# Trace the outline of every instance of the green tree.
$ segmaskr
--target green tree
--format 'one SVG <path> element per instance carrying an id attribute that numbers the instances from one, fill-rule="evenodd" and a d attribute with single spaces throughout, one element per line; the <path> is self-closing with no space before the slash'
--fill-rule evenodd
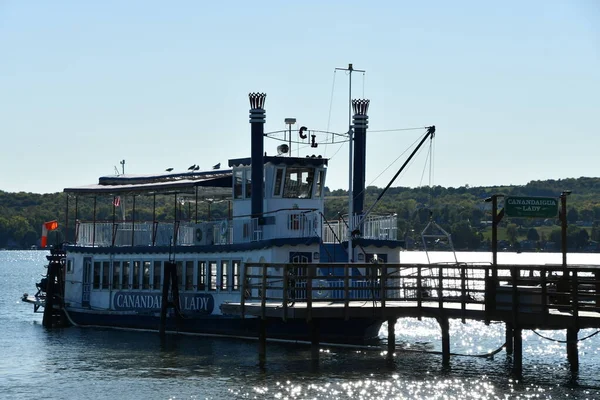
<path id="1" fill-rule="evenodd" d="M 482 238 L 480 234 L 471 228 L 470 224 L 466 221 L 460 221 L 452 225 L 451 230 L 452 240 L 455 248 L 460 249 L 469 249 L 471 250 L 479 248 Z"/>
<path id="2" fill-rule="evenodd" d="M 507 228 L 506 229 L 506 235 L 508 240 L 513 244 L 517 242 L 518 228 L 516 224 L 508 224 Z"/>
<path id="3" fill-rule="evenodd" d="M 540 240 L 540 236 L 536 228 L 530 228 L 527 232 L 527 239 L 531 241 L 536 241 Z"/>
<path id="4" fill-rule="evenodd" d="M 567 212 L 567 222 L 570 224 L 575 224 L 579 219 L 579 213 L 574 207 L 570 207 Z"/>

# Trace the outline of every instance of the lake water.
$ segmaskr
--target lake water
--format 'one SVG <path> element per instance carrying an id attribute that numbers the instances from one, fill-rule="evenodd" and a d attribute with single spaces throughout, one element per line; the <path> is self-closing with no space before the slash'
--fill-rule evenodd
<path id="1" fill-rule="evenodd" d="M 396 329 L 398 346 L 411 351 L 399 351 L 393 363 L 386 363 L 382 349 L 323 348 L 318 366 L 312 365 L 309 346 L 268 342 L 266 370 L 258 367 L 257 342 L 196 336 L 168 336 L 166 342 L 161 344 L 157 333 L 72 327 L 58 330 L 47 330 L 41 326 L 42 314 L 32 314 L 32 306 L 20 302 L 23 292 L 33 293 L 46 264 L 45 251 L 0 251 L 0 398 L 19 399 L 201 399 L 464 399 L 600 399 L 600 334 L 579 343 L 580 371 L 576 377 L 570 373 L 564 344 L 543 339 L 531 331 L 523 331 L 523 379 L 517 382 L 510 377 L 511 360 L 503 350 L 492 358 L 452 356 L 449 369 L 442 368 L 441 355 L 434 354 L 441 349 L 440 331 L 436 320 L 399 319 Z M 469 321 L 465 324 L 451 320 L 451 352 L 476 355 L 496 349 L 504 343 L 504 325 Z M 560 264 L 561 255 L 501 253 L 499 262 L 528 262 Z M 458 253 L 459 261 L 491 261 L 490 253 Z M 578 254 L 569 256 L 569 262 L 600 264 L 599 255 Z M 403 262 L 422 261 L 424 254 L 407 252 L 400 255 Z M 544 336 L 564 340 L 564 331 L 541 331 Z M 592 334 L 595 330 L 581 330 L 579 338 Z"/>

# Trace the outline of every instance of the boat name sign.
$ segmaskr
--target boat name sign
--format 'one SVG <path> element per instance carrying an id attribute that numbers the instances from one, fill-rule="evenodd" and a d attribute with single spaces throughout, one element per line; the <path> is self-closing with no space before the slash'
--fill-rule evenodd
<path id="1" fill-rule="evenodd" d="M 113 303 L 115 310 L 119 311 L 132 310 L 160 311 L 162 303 L 162 295 L 149 293 L 129 292 L 119 291 L 114 294 Z M 212 295 L 208 294 L 181 294 L 179 303 L 182 311 L 194 312 L 206 314 L 211 314 L 214 308 L 214 299 Z"/>
<path id="2" fill-rule="evenodd" d="M 558 210 L 558 201 L 556 198 L 536 197 L 507 197 L 505 203 L 505 212 L 508 217 L 520 217 L 543 218 L 552 218 L 557 216 Z"/>

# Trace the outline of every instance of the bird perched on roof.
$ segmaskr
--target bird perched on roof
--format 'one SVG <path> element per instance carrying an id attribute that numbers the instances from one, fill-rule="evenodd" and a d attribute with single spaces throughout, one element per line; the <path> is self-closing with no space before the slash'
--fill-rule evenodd
<path id="1" fill-rule="evenodd" d="M 191 171 L 195 169 L 196 168 L 196 164 L 195 164 L 191 166 L 187 169 Z"/>
<path id="2" fill-rule="evenodd" d="M 198 171 L 200 168 L 199 164 L 198 166 L 197 166 L 192 170 L 194 171 Z"/>
<path id="3" fill-rule="evenodd" d="M 217 164 L 212 167 L 214 169 L 220 169 L 220 163 Z"/>
<path id="4" fill-rule="evenodd" d="M 164 171 L 170 172 L 174 169 L 171 167 L 172 168 L 168 168 Z"/>

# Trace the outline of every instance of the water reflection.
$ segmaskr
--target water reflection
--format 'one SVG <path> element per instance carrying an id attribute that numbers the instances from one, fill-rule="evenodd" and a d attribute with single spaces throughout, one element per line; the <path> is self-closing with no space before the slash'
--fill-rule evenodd
<path id="1" fill-rule="evenodd" d="M 330 347 L 323 348 L 317 367 L 310 361 L 310 346 L 296 344 L 268 343 L 266 369 L 258 369 L 257 342 L 170 334 L 162 344 L 157 333 L 75 328 L 48 331 L 40 325 L 41 315 L 32 315 L 30 307 L 18 303 L 23 291 L 34 286 L 45 262 L 42 252 L 0 252 L 0 348 L 3 352 L 0 367 L 1 398 L 30 398 L 42 388 L 54 399 L 92 398 L 97 399 L 152 399 L 249 398 L 384 399 L 472 399 L 600 398 L 600 334 L 579 343 L 580 372 L 574 375 L 569 371 L 564 344 L 542 338 L 530 331 L 523 331 L 523 381 L 510 379 L 511 359 L 503 350 L 492 358 L 452 356 L 449 368 L 442 368 L 440 354 L 431 353 L 441 351 L 441 331 L 435 319 L 402 319 L 395 325 L 399 351 L 391 362 L 386 362 L 384 346 L 372 350 Z M 450 320 L 451 352 L 469 355 L 479 355 L 495 349 L 504 344 L 504 325 L 470 321 Z M 539 331 L 546 337 L 558 340 L 566 338 L 562 331 Z M 580 337 L 592 334 L 593 330 L 581 330 Z M 388 332 L 384 325 L 382 337 Z"/>

